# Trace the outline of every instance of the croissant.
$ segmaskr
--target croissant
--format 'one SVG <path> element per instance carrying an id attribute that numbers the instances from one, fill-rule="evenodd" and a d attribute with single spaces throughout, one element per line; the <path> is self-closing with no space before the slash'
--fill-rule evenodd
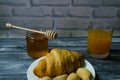
<path id="1" fill-rule="evenodd" d="M 62 49 L 55 48 L 51 50 L 50 53 L 47 54 L 45 58 L 39 61 L 38 65 L 34 68 L 33 72 L 36 76 L 40 77 L 47 76 L 53 77 L 64 74 L 68 74 L 75 71 L 80 67 L 81 67 L 84 61 L 82 60 L 84 60 L 83 55 L 74 51 L 71 51 L 63 49 Z"/>

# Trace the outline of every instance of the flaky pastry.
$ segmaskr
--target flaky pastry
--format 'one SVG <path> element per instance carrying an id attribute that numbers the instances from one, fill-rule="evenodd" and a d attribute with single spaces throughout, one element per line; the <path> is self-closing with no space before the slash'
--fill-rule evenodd
<path id="1" fill-rule="evenodd" d="M 33 71 L 35 75 L 40 77 L 47 76 L 53 77 L 64 74 L 68 74 L 75 71 L 80 67 L 81 67 L 84 61 L 83 55 L 75 51 L 65 50 L 67 49 L 61 49 L 55 48 L 51 50 L 50 53 L 47 54 L 45 58 L 40 61 L 39 62 L 37 66 L 35 67 Z"/>

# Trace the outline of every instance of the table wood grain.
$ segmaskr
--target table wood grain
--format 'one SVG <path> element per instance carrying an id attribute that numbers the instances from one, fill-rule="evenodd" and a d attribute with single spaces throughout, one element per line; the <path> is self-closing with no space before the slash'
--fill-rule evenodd
<path id="1" fill-rule="evenodd" d="M 63 48 L 78 51 L 80 53 L 84 54 L 86 60 L 87 60 L 94 66 L 96 73 L 96 80 L 120 80 L 120 38 L 118 37 L 114 37 L 112 41 L 110 53 L 110 56 L 106 59 L 103 60 L 95 59 L 89 57 L 87 51 L 87 38 L 58 38 L 54 40 L 49 41 L 49 49 L 56 48 Z M 36 60 L 28 56 L 26 50 L 26 42 L 24 38 L 1 38 L 0 41 L 0 80 L 27 80 L 27 78 L 26 74 L 28 68 L 32 62 Z"/>

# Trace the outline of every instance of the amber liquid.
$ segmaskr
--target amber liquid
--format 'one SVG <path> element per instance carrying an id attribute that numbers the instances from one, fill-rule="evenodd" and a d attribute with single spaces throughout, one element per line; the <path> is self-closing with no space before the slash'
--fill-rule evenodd
<path id="1" fill-rule="evenodd" d="M 27 50 L 28 55 L 34 58 L 38 58 L 44 56 L 48 53 L 48 40 L 43 34 L 33 33 L 28 33 L 26 38 Z"/>
<path id="2" fill-rule="evenodd" d="M 88 33 L 88 51 L 95 54 L 100 54 L 100 55 L 109 53 L 110 47 L 112 36 L 112 32 L 108 31 L 100 30 L 89 30 Z"/>

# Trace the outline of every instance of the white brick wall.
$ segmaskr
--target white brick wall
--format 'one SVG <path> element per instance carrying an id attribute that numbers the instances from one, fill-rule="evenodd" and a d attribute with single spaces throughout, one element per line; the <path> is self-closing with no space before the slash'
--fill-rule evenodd
<path id="1" fill-rule="evenodd" d="M 12 38 L 13 37 L 25 37 L 25 31 L 23 31 L 15 29 L 7 29 L 5 28 L 5 24 L 8 22 L 13 24 L 16 25 L 29 28 L 34 28 L 39 30 L 42 29 L 53 29 L 57 31 L 60 38 L 61 37 L 86 37 L 87 35 L 87 27 L 88 23 L 93 22 L 97 22 L 108 23 L 114 26 L 115 27 L 114 36 L 120 36 L 120 0 L 0 0 L 0 37 L 8 37 Z"/>
<path id="2" fill-rule="evenodd" d="M 70 4 L 71 0 L 32 0 L 33 3 L 31 4 L 41 6 L 43 5 L 48 6 L 66 6 Z"/>
<path id="3" fill-rule="evenodd" d="M 8 6 L 1 6 L 0 4 L 0 16 L 6 16 L 4 17 L 9 16 L 13 16 L 12 12 L 12 8 Z"/>
<path id="4" fill-rule="evenodd" d="M 103 0 L 103 5 L 106 6 L 120 6 L 120 0 Z"/>
<path id="5" fill-rule="evenodd" d="M 25 5 L 30 1 L 28 0 L 18 0 L 20 1 L 16 0 L 0 0 L 0 4 L 3 5 L 16 5 L 16 6 L 21 5 Z"/>
<path id="6" fill-rule="evenodd" d="M 46 7 L 28 7 L 30 8 L 23 7 L 18 7 L 16 8 L 17 7 L 13 8 L 14 16 L 19 16 L 23 17 L 21 16 L 30 17 L 39 17 L 50 16 L 51 10 L 50 8 Z"/>
<path id="7" fill-rule="evenodd" d="M 102 1 L 103 0 L 73 0 L 73 5 L 80 6 L 100 6 Z"/>
<path id="8" fill-rule="evenodd" d="M 93 15 L 96 19 L 96 17 L 99 18 L 115 18 L 117 16 L 117 12 L 119 9 L 120 8 L 112 7 L 97 7 L 99 8 L 95 8 L 94 11 Z"/>
<path id="9" fill-rule="evenodd" d="M 25 22 L 26 27 L 30 28 L 35 27 L 40 27 L 52 29 L 53 27 L 53 20 L 50 18 L 27 18 L 26 17 Z"/>

